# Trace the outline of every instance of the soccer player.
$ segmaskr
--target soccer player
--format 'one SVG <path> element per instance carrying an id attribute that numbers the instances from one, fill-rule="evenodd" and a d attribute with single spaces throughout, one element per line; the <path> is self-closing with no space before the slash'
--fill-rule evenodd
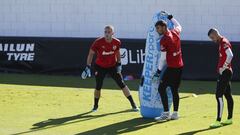
<path id="1" fill-rule="evenodd" d="M 125 96 L 126 96 L 130 103 L 133 110 L 134 111 L 138 111 L 138 109 L 131 95 L 130 91 L 128 87 L 124 82 L 121 73 L 122 68 L 121 64 L 120 47 L 121 43 L 119 39 L 113 37 L 114 33 L 114 27 L 110 25 L 107 25 L 104 29 L 104 37 L 101 37 L 95 40 L 90 49 L 87 59 L 87 65 L 85 69 L 82 74 L 82 78 L 84 79 L 91 76 L 91 71 L 90 73 L 91 65 L 92 61 L 95 54 L 96 54 L 96 59 L 94 67 L 95 71 L 96 87 L 95 86 L 94 99 L 94 105 L 92 111 L 97 111 L 98 107 L 98 103 L 101 96 L 101 90 L 103 83 L 104 77 L 105 79 L 106 74 L 108 74 L 114 79 L 117 84 L 122 90 Z"/>
<path id="2" fill-rule="evenodd" d="M 212 128 L 215 128 L 220 127 L 223 125 L 228 125 L 232 124 L 232 119 L 234 102 L 232 97 L 231 90 L 231 81 L 230 83 L 232 76 L 233 73 L 231 65 L 232 57 L 233 59 L 232 47 L 229 41 L 225 37 L 221 36 L 218 30 L 214 28 L 213 28 L 209 30 L 208 35 L 210 39 L 214 42 L 219 44 L 218 51 L 219 49 L 219 58 L 217 67 L 217 71 L 218 75 L 216 92 L 217 108 L 217 117 L 216 122 L 215 122 L 209 126 Z M 223 110 L 223 95 L 224 95 L 227 101 L 228 111 L 228 116 L 227 120 L 221 123 L 221 121 Z"/>
<path id="3" fill-rule="evenodd" d="M 168 30 L 166 21 L 162 20 L 159 21 L 155 24 L 156 30 L 159 34 L 163 36 L 160 41 L 161 49 L 161 55 L 157 71 L 153 77 L 154 80 L 160 79 L 160 75 L 162 70 L 165 65 L 167 65 L 167 69 L 164 73 L 162 80 L 160 80 L 159 88 L 158 89 L 164 109 L 164 111 L 161 116 L 154 118 L 159 122 L 172 119 L 172 120 L 176 120 L 180 117 L 178 116 L 179 100 L 179 92 L 178 90 L 180 85 L 182 72 L 183 68 L 182 52 L 181 50 L 180 35 L 182 28 L 178 21 L 171 15 L 168 15 L 168 19 L 172 21 L 173 22 L 175 27 L 173 30 Z M 169 86 L 171 88 L 173 99 L 173 108 L 174 112 L 170 115 L 168 103 L 168 97 L 166 92 L 166 88 Z"/>

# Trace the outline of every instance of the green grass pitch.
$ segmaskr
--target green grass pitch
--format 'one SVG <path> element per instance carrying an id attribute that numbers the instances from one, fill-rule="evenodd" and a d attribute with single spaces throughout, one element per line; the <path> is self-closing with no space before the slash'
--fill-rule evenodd
<path id="1" fill-rule="evenodd" d="M 235 135 L 240 134 L 240 82 L 233 82 L 233 91 L 235 103 L 234 114 L 234 124 L 215 129 L 209 129 L 209 124 L 215 120 L 216 110 L 216 103 L 214 94 L 216 82 L 212 81 L 183 81 L 180 90 L 180 112 L 181 118 L 176 121 L 171 121 L 163 123 L 157 123 L 150 119 L 143 119 L 139 112 L 129 112 L 130 106 L 127 100 L 123 95 L 114 82 L 110 79 L 105 80 L 101 98 L 99 111 L 94 113 L 88 112 L 92 109 L 93 97 L 94 79 L 82 80 L 78 77 L 64 76 L 26 75 L 11 74 L 0 74 L 0 135 L 75 135 L 112 135 L 116 134 L 157 135 L 173 135 L 177 134 L 184 135 L 190 135 L 194 134 L 201 135 L 222 135 L 231 134 Z M 126 82 L 132 91 L 132 95 L 139 106 L 138 95 L 138 88 L 139 80 Z M 227 106 L 225 100 L 225 105 L 223 119 L 226 119 Z M 199 97 L 191 97 L 194 92 Z"/>

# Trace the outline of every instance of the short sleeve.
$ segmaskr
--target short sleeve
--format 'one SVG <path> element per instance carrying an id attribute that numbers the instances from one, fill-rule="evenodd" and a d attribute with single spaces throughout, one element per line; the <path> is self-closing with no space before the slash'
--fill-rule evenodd
<path id="1" fill-rule="evenodd" d="M 94 42 L 91 47 L 91 49 L 95 52 L 97 52 L 97 43 L 99 42 L 95 41 Z"/>

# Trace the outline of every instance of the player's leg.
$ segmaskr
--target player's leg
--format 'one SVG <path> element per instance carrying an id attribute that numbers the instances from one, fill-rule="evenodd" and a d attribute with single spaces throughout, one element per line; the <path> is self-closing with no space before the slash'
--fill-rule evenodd
<path id="1" fill-rule="evenodd" d="M 172 81 L 170 85 L 171 86 L 171 90 L 173 98 L 173 112 L 171 116 L 172 121 L 173 120 L 177 120 L 179 118 L 178 114 L 179 104 L 179 88 L 181 81 L 182 72 L 182 68 L 177 68 L 179 69 L 173 69 L 173 71 L 171 77 L 170 77 Z"/>
<path id="2" fill-rule="evenodd" d="M 224 94 L 225 97 L 227 101 L 228 113 L 228 115 L 227 120 L 223 121 L 222 124 L 225 125 L 229 125 L 233 123 L 232 119 L 233 115 L 234 102 L 233 99 L 231 92 L 231 85 L 229 82 L 229 85 L 228 85 L 226 90 Z"/>
<path id="3" fill-rule="evenodd" d="M 169 112 L 168 101 L 168 97 L 166 91 L 167 85 L 164 83 L 160 83 L 159 89 L 158 90 L 160 95 L 164 110 L 164 112 Z"/>
<path id="4" fill-rule="evenodd" d="M 133 99 L 129 89 L 127 85 L 125 83 L 121 74 L 122 73 L 118 73 L 116 69 L 117 68 L 111 68 L 110 70 L 109 68 L 109 73 L 113 79 L 114 79 L 117 84 L 122 90 L 125 96 L 129 101 L 131 105 L 133 110 L 136 111 L 138 111 L 138 109 Z"/>
<path id="5" fill-rule="evenodd" d="M 168 85 L 168 77 L 170 73 L 169 69 L 167 68 L 165 72 L 161 81 L 160 82 L 159 86 L 158 91 L 160 95 L 164 111 L 161 116 L 155 118 L 155 120 L 156 120 L 160 122 L 167 120 L 171 119 L 170 118 L 170 115 L 168 103 L 168 97 L 166 91 L 166 89 Z"/>
<path id="6" fill-rule="evenodd" d="M 214 128 L 222 126 L 221 122 L 223 111 L 224 104 L 223 100 L 223 96 L 227 87 L 228 83 L 228 81 L 226 77 L 226 76 L 225 72 L 226 74 L 225 70 L 222 75 L 219 75 L 217 83 L 216 94 L 215 94 L 217 102 L 217 117 L 216 121 L 212 124 L 209 126 L 212 128 Z"/>
<path id="7" fill-rule="evenodd" d="M 101 89 L 103 84 L 103 80 L 104 80 L 106 74 L 106 70 L 102 68 L 97 65 L 95 65 L 95 73 L 96 87 L 94 93 L 94 102 L 93 111 L 96 111 L 98 108 L 98 103 L 101 96 Z"/>
<path id="8" fill-rule="evenodd" d="M 223 109 L 223 95 L 227 92 L 227 88 L 229 85 L 229 84 L 231 77 L 231 71 L 227 70 L 225 70 L 222 74 L 221 76 L 220 74 L 219 80 L 217 86 L 216 96 L 218 104 L 218 112 L 217 121 L 221 121 Z"/>
<path id="9" fill-rule="evenodd" d="M 223 90 L 219 88 L 222 87 L 220 83 L 221 76 L 220 75 L 217 82 L 217 86 L 215 95 L 217 102 L 217 118 L 215 122 L 210 125 L 211 128 L 215 128 L 220 127 L 222 126 L 221 121 L 220 123 L 222 116 L 224 103 L 223 105 Z"/>
<path id="10" fill-rule="evenodd" d="M 224 95 L 227 101 L 228 112 L 228 116 L 227 120 L 222 122 L 223 125 L 229 125 L 233 123 L 232 120 L 233 113 L 234 103 L 233 98 L 231 92 L 231 83 L 230 81 L 232 74 L 229 70 L 228 73 L 229 81 L 226 89 Z"/>
<path id="11" fill-rule="evenodd" d="M 124 88 L 122 88 L 123 94 L 124 92 L 125 98 L 126 96 L 129 101 L 134 112 L 135 111 L 139 111 L 138 107 L 136 105 L 130 92 L 130 90 L 126 84 Z"/>

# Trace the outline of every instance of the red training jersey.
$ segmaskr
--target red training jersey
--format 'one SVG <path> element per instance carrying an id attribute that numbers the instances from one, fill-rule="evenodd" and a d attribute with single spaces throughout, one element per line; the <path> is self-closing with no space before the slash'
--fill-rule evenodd
<path id="1" fill-rule="evenodd" d="M 114 67 L 116 65 L 117 59 L 116 55 L 120 48 L 121 43 L 119 39 L 115 38 L 113 38 L 111 42 L 107 42 L 104 37 L 103 37 L 96 39 L 94 43 L 92 44 L 91 48 L 97 55 L 96 61 L 95 63 L 101 67 L 105 68 Z"/>
<path id="2" fill-rule="evenodd" d="M 166 52 L 166 58 L 167 66 L 173 68 L 179 68 L 183 67 L 184 63 L 183 65 L 182 55 L 181 46 L 180 35 L 180 31 L 177 29 L 172 29 L 174 30 L 169 30 L 165 33 L 161 39 L 160 43 L 161 47 L 161 51 Z"/>
<path id="3" fill-rule="evenodd" d="M 219 57 L 218 61 L 217 72 L 219 72 L 219 69 L 222 68 L 227 58 L 226 50 L 229 48 L 232 49 L 232 47 L 229 41 L 224 37 L 222 37 L 220 42 L 219 43 Z M 232 71 L 231 63 L 230 62 L 228 66 L 231 71 Z"/>

